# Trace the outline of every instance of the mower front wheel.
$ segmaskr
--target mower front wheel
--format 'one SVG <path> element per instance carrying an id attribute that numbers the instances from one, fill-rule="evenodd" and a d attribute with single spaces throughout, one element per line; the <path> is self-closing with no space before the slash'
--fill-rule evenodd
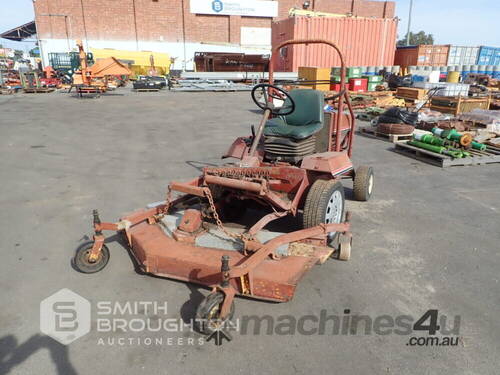
<path id="1" fill-rule="evenodd" d="M 107 264 L 109 260 L 110 256 L 109 250 L 104 243 L 98 257 L 95 261 L 89 261 L 89 256 L 93 246 L 93 241 L 87 242 L 79 246 L 74 257 L 73 262 L 74 267 L 78 272 L 89 274 L 98 272 L 102 270 Z"/>
<path id="2" fill-rule="evenodd" d="M 233 317 L 235 309 L 234 301 L 232 302 L 228 316 L 224 319 L 220 319 L 220 311 L 225 297 L 222 292 L 214 292 L 205 297 L 196 310 L 196 324 L 199 331 L 204 334 L 208 335 L 219 329 L 219 327 L 223 327 L 225 322 Z"/>
<path id="3" fill-rule="evenodd" d="M 342 222 L 345 204 L 344 191 L 342 183 L 337 180 L 324 180 L 318 179 L 312 185 L 307 195 L 303 213 L 303 227 L 308 228 L 316 226 L 324 223 L 329 224 Z M 328 235 L 330 241 L 334 239 L 337 233 L 333 232 Z"/>
<path id="4" fill-rule="evenodd" d="M 373 167 L 361 166 L 356 169 L 353 184 L 353 188 L 354 198 L 358 201 L 368 201 L 371 197 L 373 191 L 374 179 Z"/>

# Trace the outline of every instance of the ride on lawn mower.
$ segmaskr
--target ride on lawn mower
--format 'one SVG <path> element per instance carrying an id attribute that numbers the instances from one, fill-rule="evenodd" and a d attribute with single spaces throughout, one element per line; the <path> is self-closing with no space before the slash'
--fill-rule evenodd
<path id="1" fill-rule="evenodd" d="M 213 289 L 197 308 L 196 319 L 200 331 L 209 335 L 234 314 L 234 299 L 236 295 L 277 302 L 289 301 L 293 297 L 298 281 L 313 265 L 323 263 L 332 255 L 341 260 L 349 260 L 351 250 L 350 213 L 344 214 L 344 192 L 341 179 L 353 179 L 354 198 L 365 202 L 372 194 L 374 178 L 372 168 L 363 166 L 354 170 L 351 159 L 355 118 L 345 86 L 345 64 L 341 53 L 334 43 L 323 40 L 290 40 L 279 45 L 272 55 L 269 71 L 269 84 L 257 84 L 252 91 L 252 99 L 265 112 L 256 132 L 252 127 L 252 136 L 237 138 L 225 156 L 238 159 L 237 163 L 204 168 L 202 175 L 188 182 L 173 182 L 168 185 L 167 199 L 123 217 L 117 222 L 102 222 L 96 209 L 93 214 L 94 238 L 78 248 L 74 260 L 75 269 L 85 273 L 93 273 L 104 269 L 110 257 L 103 230 L 121 231 L 125 236 L 138 266 L 146 273 L 203 285 Z M 328 99 L 335 109 L 325 116 L 325 99 L 322 91 L 298 89 L 287 92 L 273 84 L 273 67 L 281 48 L 290 45 L 320 43 L 333 47 L 339 54 L 342 66 L 341 92 Z M 302 216 L 301 229 L 283 232 L 263 229 L 273 221 L 287 217 L 297 218 Z M 256 207 L 261 211 L 258 219 L 245 227 L 234 225 L 239 216 Z M 173 200 L 172 192 L 183 193 Z"/>

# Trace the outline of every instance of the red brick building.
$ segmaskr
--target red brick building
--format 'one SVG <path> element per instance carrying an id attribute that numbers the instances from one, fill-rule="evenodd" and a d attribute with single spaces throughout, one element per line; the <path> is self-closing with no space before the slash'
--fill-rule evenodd
<path id="1" fill-rule="evenodd" d="M 165 52 L 176 58 L 176 68 L 192 67 L 192 59 L 195 51 L 226 51 L 262 53 L 268 52 L 271 44 L 270 28 L 273 20 L 286 18 L 290 9 L 296 7 L 301 9 L 308 4 L 308 10 L 343 14 L 350 13 L 355 16 L 385 18 L 393 18 L 395 13 L 395 3 L 390 1 L 342 0 L 278 0 L 274 1 L 244 0 L 34 0 L 37 31 L 45 63 L 49 52 L 64 52 L 74 48 L 74 40 L 82 39 L 88 48 L 108 48 Z"/>

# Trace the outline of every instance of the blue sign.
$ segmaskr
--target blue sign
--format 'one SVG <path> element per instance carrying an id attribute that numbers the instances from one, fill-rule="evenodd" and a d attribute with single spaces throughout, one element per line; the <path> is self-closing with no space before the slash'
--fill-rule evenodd
<path id="1" fill-rule="evenodd" d="M 216 12 L 218 13 L 222 11 L 223 9 L 223 5 L 222 1 L 218 0 L 214 0 L 212 3 L 212 9 Z"/>

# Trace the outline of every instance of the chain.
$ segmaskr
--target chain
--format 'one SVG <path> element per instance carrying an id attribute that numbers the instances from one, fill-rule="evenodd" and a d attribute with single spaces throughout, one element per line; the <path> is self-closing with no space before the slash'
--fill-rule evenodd
<path id="1" fill-rule="evenodd" d="M 166 202 L 164 210 L 164 214 L 168 214 L 169 209 L 170 209 L 172 197 L 172 191 L 170 185 L 168 185 L 168 187 L 166 197 Z"/>
<path id="2" fill-rule="evenodd" d="M 253 236 L 245 233 L 240 234 L 231 232 L 226 229 L 223 224 L 217 212 L 213 199 L 211 192 L 209 188 L 205 188 L 204 190 L 206 197 L 208 201 L 218 228 L 225 234 L 229 237 L 243 241 L 253 240 Z"/>
<path id="3" fill-rule="evenodd" d="M 214 218 L 216 222 L 217 227 L 226 235 L 231 238 L 238 239 L 242 241 L 247 241 L 255 239 L 252 235 L 244 233 L 239 234 L 228 231 L 224 226 L 217 212 L 214 202 L 212 194 L 209 188 L 205 188 L 204 192 L 209 203 Z M 168 214 L 171 204 L 171 199 L 172 191 L 170 185 L 168 188 L 166 198 L 166 202 L 163 214 Z"/>

